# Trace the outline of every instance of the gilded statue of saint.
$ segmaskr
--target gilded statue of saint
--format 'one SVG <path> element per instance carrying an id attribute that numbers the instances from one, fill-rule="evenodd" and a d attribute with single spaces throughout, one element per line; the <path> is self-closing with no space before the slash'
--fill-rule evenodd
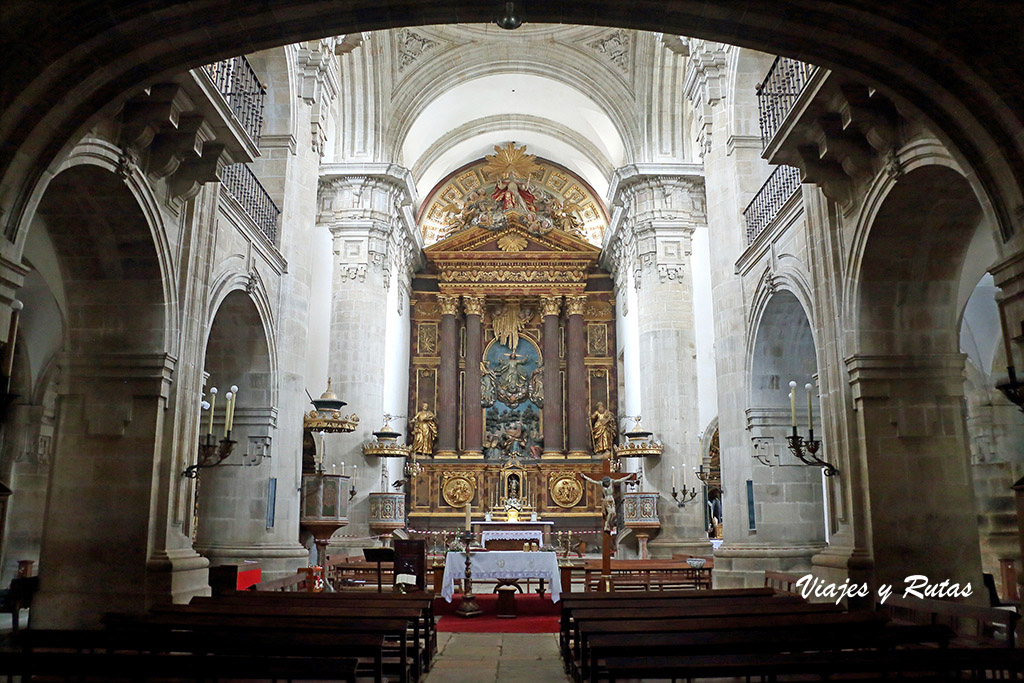
<path id="1" fill-rule="evenodd" d="M 592 426 L 593 452 L 598 454 L 612 450 L 616 431 L 616 426 L 613 414 L 606 408 L 603 402 L 598 402 L 597 408 L 591 416 Z"/>
<path id="2" fill-rule="evenodd" d="M 428 409 L 428 405 L 425 401 L 410 423 L 411 427 L 412 443 L 411 453 L 431 455 L 433 451 L 434 442 L 437 436 L 438 430 L 435 414 Z"/>

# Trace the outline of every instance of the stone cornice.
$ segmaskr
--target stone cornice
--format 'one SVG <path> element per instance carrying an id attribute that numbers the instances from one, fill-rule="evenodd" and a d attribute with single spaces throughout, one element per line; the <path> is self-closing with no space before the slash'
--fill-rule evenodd
<path id="1" fill-rule="evenodd" d="M 334 180 L 357 179 L 362 178 L 373 179 L 391 185 L 402 194 L 403 204 L 407 203 L 411 205 L 418 197 L 414 180 L 410 171 L 404 167 L 394 164 L 379 162 L 338 162 L 321 164 L 320 169 L 320 185 Z"/>
<path id="2" fill-rule="evenodd" d="M 704 183 L 704 172 L 703 165 L 698 163 L 651 163 L 636 163 L 617 168 L 613 173 L 608 192 L 609 204 L 613 206 L 619 204 L 620 194 L 634 184 L 645 181 L 676 179 L 688 179 Z"/>

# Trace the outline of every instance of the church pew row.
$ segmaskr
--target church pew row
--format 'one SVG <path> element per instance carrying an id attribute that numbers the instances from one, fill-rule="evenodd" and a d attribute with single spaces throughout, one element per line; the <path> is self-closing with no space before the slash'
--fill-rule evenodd
<path id="1" fill-rule="evenodd" d="M 278 604 L 315 606 L 346 606 L 389 607 L 393 606 L 414 607 L 421 610 L 420 623 L 427 651 L 424 661 L 424 671 L 429 671 L 430 662 L 437 650 L 437 637 L 434 604 L 434 594 L 430 592 L 398 593 L 369 593 L 360 591 L 312 592 L 273 592 L 229 591 L 214 597 L 194 597 L 189 604 L 201 604 L 209 602 L 218 602 L 224 604 Z"/>
<path id="2" fill-rule="evenodd" d="M 860 651 L 716 654 L 648 656 L 620 656 L 607 658 L 603 662 L 610 683 L 620 680 L 737 678 L 749 680 L 753 677 L 774 681 L 839 679 L 845 681 L 903 679 L 919 683 L 954 681 L 1020 680 L 1024 664 L 1023 651 L 1004 648 L 987 648 L 967 649 L 951 648 L 942 650 L 913 649 Z"/>
<path id="3" fill-rule="evenodd" d="M 352 623 L 358 623 L 367 628 L 379 627 L 387 638 L 397 640 L 402 679 L 402 683 L 406 683 L 406 670 L 410 668 L 412 681 L 417 680 L 422 673 L 428 647 L 421 631 L 422 610 L 394 605 L 375 607 L 363 605 L 312 607 L 307 605 L 268 604 L 228 604 L 210 602 L 190 605 L 171 604 L 154 607 L 151 611 L 154 616 L 164 615 L 172 619 L 181 616 L 193 617 L 200 616 L 220 617 L 232 619 L 242 617 L 273 618 L 286 622 L 316 620 L 349 631 L 353 630 Z"/>
<path id="4" fill-rule="evenodd" d="M 887 625 L 884 619 L 871 619 L 868 612 L 797 617 L 789 616 L 755 622 L 748 618 L 707 620 L 703 626 L 690 627 L 677 623 L 661 622 L 666 628 L 665 632 L 624 631 L 591 634 L 585 637 L 583 658 L 572 667 L 575 679 L 595 683 L 609 674 L 605 661 L 611 658 L 641 656 L 651 659 L 673 656 L 725 656 L 739 654 L 774 654 L 790 652 L 837 652 L 847 649 L 870 650 L 891 650 L 897 647 L 927 643 L 943 646 L 953 633 L 945 626 Z"/>
<path id="5" fill-rule="evenodd" d="M 699 636 L 719 632 L 734 634 L 745 631 L 770 633 L 778 629 L 780 633 L 787 629 L 819 635 L 859 632 L 863 630 L 873 631 L 887 622 L 884 616 L 869 612 L 850 613 L 812 612 L 803 614 L 769 613 L 746 614 L 740 609 L 732 613 L 700 618 L 635 619 L 623 612 L 617 620 L 586 621 L 577 625 L 578 638 L 574 645 L 570 671 L 579 680 L 596 679 L 595 661 L 606 656 L 627 655 L 642 651 L 651 653 L 678 654 L 696 642 L 706 644 L 707 639 Z M 619 643 L 628 643 L 634 650 L 621 650 Z M 759 640 L 755 639 L 748 645 L 759 648 Z M 729 641 L 729 647 L 740 647 L 740 644 Z"/>
<path id="6" fill-rule="evenodd" d="M 611 583 L 614 591 L 631 590 L 691 590 L 711 588 L 711 568 L 693 568 L 685 560 L 611 560 Z M 585 578 L 584 583 L 586 593 L 600 590 L 602 579 L 602 564 L 600 560 L 588 560 L 584 565 Z"/>
<path id="7" fill-rule="evenodd" d="M 876 604 L 876 608 L 895 622 L 925 624 L 944 624 L 950 626 L 956 634 L 953 644 L 959 647 L 984 647 L 998 644 L 1008 648 L 1014 648 L 1016 644 L 1015 632 L 1021 615 L 1012 610 L 964 604 L 947 600 L 939 600 L 923 598 L 905 598 L 893 595 L 882 604 Z"/>
<path id="8" fill-rule="evenodd" d="M 295 679 L 309 679 L 356 682 L 357 657 L 345 656 L 352 649 L 350 639 L 328 638 L 282 631 L 265 633 L 262 638 L 255 634 L 169 632 L 154 638 L 154 634 L 145 632 L 117 632 L 98 630 L 30 630 L 18 635 L 22 650 L 0 653 L 0 675 L 10 681 L 16 676 L 23 680 L 72 681 L 207 681 Z M 382 646 L 382 637 L 360 636 L 364 650 Z"/>
<path id="9" fill-rule="evenodd" d="M 660 606 L 673 604 L 677 601 L 687 602 L 693 600 L 704 601 L 708 600 L 723 601 L 759 598 L 771 598 L 775 592 L 767 588 L 737 588 L 725 589 L 656 592 L 644 591 L 625 594 L 612 592 L 606 593 L 563 593 L 560 603 L 560 650 L 568 663 L 569 657 L 569 643 L 572 627 L 572 614 L 574 609 L 600 605 L 617 606 L 635 609 L 647 606 Z"/>
<path id="10" fill-rule="evenodd" d="M 237 634 L 249 642 L 259 643 L 258 647 L 249 646 L 248 650 L 274 654 L 290 649 L 292 641 L 314 648 L 330 642 L 330 652 L 338 656 L 358 658 L 361 671 L 370 673 L 376 683 L 383 683 L 385 675 L 404 683 L 414 681 L 406 633 L 407 619 L 393 619 L 337 617 L 292 617 L 283 615 L 209 614 L 164 613 L 141 615 L 108 614 L 104 620 L 109 630 L 122 633 L 135 632 L 145 634 L 154 645 L 152 649 L 159 650 L 159 642 L 177 632 L 191 634 L 198 648 L 203 642 L 214 654 L 231 653 L 235 645 L 233 638 L 225 638 L 225 634 Z"/>
<path id="11" fill-rule="evenodd" d="M 646 630 L 665 630 L 661 622 L 683 620 L 703 620 L 716 617 L 772 615 L 776 616 L 805 614 L 838 613 L 843 611 L 841 607 L 828 603 L 811 604 L 806 602 L 773 599 L 743 604 L 714 604 L 663 606 L 639 606 L 629 612 L 630 627 L 639 632 Z M 573 629 L 572 638 L 574 656 L 579 656 L 579 646 L 584 636 L 594 633 L 613 632 L 620 627 L 624 612 L 619 608 L 578 608 L 573 611 Z"/>

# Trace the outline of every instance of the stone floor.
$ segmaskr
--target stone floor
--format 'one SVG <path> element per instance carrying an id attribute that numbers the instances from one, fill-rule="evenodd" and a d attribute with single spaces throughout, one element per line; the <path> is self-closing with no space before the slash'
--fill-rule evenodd
<path id="1" fill-rule="evenodd" d="M 438 633 L 438 653 L 423 683 L 565 683 L 568 679 L 564 673 L 558 650 L 558 634 L 510 634 Z"/>

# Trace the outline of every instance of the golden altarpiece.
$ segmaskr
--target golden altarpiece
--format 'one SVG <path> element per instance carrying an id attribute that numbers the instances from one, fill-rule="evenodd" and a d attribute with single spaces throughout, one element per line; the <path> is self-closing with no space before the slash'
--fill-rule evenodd
<path id="1" fill-rule="evenodd" d="M 606 453 L 594 453 L 594 422 L 614 436 L 617 393 L 613 280 L 596 265 L 600 251 L 583 237 L 605 218 L 600 202 L 581 181 L 556 165 L 542 162 L 509 144 L 484 160 L 454 173 L 426 203 L 422 222 L 425 233 L 434 228 L 443 238 L 425 249 L 426 266 L 413 280 L 411 297 L 410 440 L 420 467 L 409 486 L 409 526 L 418 529 L 450 529 L 463 524 L 468 502 L 473 519 L 535 518 L 551 521 L 557 530 L 600 528 L 600 491 L 582 482 L 576 473 L 597 477 Z"/>

